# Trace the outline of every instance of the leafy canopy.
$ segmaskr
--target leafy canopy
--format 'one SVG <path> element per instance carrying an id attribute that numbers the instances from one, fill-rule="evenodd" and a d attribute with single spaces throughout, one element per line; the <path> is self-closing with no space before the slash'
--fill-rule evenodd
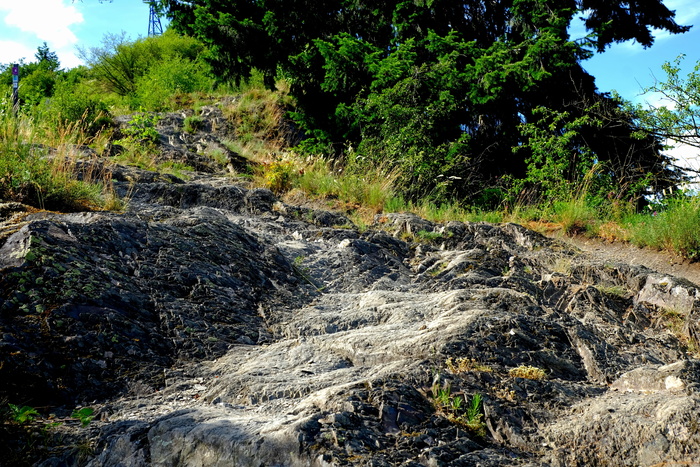
<path id="1" fill-rule="evenodd" d="M 256 69 L 263 73 L 269 86 L 280 73 L 289 80 L 300 110 L 293 118 L 308 138 L 304 143 L 306 150 L 342 155 L 346 147 L 353 147 L 353 155 L 400 170 L 404 192 L 413 197 L 429 195 L 477 198 L 484 188 L 526 178 L 538 151 L 524 125 L 540 122 L 537 109 L 549 109 L 562 120 L 558 128 L 546 130 L 561 138 L 562 152 L 587 146 L 591 158 L 607 165 L 606 174 L 630 187 L 653 171 L 663 171 L 665 160 L 653 138 L 637 138 L 639 129 L 617 100 L 597 91 L 593 79 L 578 62 L 616 42 L 634 40 L 651 47 L 654 28 L 680 34 L 689 28 L 675 23 L 674 14 L 659 0 L 466 0 L 252 0 L 237 2 L 214 0 L 160 0 L 177 31 L 199 38 L 207 47 L 205 55 L 219 78 L 240 81 Z M 569 37 L 571 22 L 580 17 L 589 35 L 576 41 Z M 675 183 L 664 175 L 659 183 Z M 565 172 L 575 180 L 581 173 Z"/>

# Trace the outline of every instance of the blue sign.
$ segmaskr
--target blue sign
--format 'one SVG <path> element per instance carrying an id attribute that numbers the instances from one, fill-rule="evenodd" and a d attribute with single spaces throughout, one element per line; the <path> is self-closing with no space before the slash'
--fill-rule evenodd
<path id="1" fill-rule="evenodd" d="M 19 65 L 17 64 L 13 64 L 12 67 L 12 75 L 14 76 L 18 76 L 19 74 Z"/>

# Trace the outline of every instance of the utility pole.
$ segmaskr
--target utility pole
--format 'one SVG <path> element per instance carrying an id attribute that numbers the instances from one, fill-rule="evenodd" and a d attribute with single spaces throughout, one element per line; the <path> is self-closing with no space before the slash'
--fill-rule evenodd
<path id="1" fill-rule="evenodd" d="M 12 91 L 13 113 L 17 114 L 19 107 L 19 97 L 18 93 L 19 83 L 19 64 L 12 64 Z"/>

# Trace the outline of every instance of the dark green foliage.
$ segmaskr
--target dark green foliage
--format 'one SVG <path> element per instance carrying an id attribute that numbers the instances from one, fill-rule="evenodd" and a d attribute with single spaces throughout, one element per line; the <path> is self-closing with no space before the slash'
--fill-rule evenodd
<path id="1" fill-rule="evenodd" d="M 38 47 L 35 57 L 41 66 L 52 71 L 58 70 L 60 66 L 60 62 L 56 53 L 51 51 L 50 50 L 46 42 L 44 42 L 43 45 Z"/>
<path id="2" fill-rule="evenodd" d="M 354 156 L 395 168 L 402 174 L 398 184 L 412 198 L 426 195 L 481 199 L 484 188 L 500 187 L 512 180 L 527 180 L 533 167 L 533 143 L 522 125 L 540 122 L 536 109 L 546 108 L 563 117 L 552 135 L 573 124 L 577 129 L 560 142 L 560 154 L 585 152 L 588 159 L 605 163 L 606 177 L 637 190 L 650 173 L 664 166 L 658 142 L 648 138 L 636 139 L 633 118 L 617 113 L 618 103 L 598 93 L 592 79 L 578 63 L 611 43 L 634 39 L 647 46 L 653 42 L 652 27 L 679 33 L 688 29 L 673 22 L 674 14 L 658 0 L 634 2 L 587 0 L 505 0 L 496 2 L 437 0 L 354 0 L 235 2 L 162 0 L 176 29 L 199 38 L 209 47 L 207 57 L 218 76 L 241 80 L 257 69 L 263 72 L 269 85 L 279 73 L 288 78 L 300 111 L 293 116 L 308 138 L 303 147 L 339 154 L 350 144 Z M 577 15 L 582 15 L 590 36 L 574 42 L 569 36 L 569 26 Z M 581 178 L 585 164 L 574 163 L 563 173 L 571 183 Z M 592 108 L 605 108 L 604 116 L 592 115 Z"/>

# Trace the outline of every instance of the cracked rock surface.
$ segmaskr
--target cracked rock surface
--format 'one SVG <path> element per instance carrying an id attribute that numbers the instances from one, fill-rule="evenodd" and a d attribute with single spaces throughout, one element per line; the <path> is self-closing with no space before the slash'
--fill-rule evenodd
<path id="1" fill-rule="evenodd" d="M 131 205 L 125 213 L 52 213 L 32 211 L 14 203 L 0 206 L 0 398 L 15 404 L 28 404 L 67 420 L 75 407 L 95 408 L 95 419 L 86 427 L 68 421 L 59 429 L 74 445 L 47 442 L 25 462 L 36 465 L 143 466 L 485 466 L 696 465 L 700 456 L 700 363 L 697 359 L 699 289 L 692 283 L 636 265 L 598 261 L 570 247 L 513 224 L 432 223 L 408 214 L 380 214 L 368 230 L 359 230 L 343 215 L 283 204 L 268 190 L 247 188 L 232 178 L 201 172 L 185 180 L 118 166 L 112 170 L 118 190 L 131 193 Z M 480 427 L 464 423 L 465 408 L 454 405 L 456 397 L 467 403 L 481 394 Z M 4 424 L 0 433 L 9 450 L 21 448 L 14 425 Z M 544 378 L 531 379 L 520 369 L 544 369 Z M 81 439 L 92 447 L 79 455 L 75 447 Z M 440 391 L 450 405 L 442 406 L 433 399 Z"/>

